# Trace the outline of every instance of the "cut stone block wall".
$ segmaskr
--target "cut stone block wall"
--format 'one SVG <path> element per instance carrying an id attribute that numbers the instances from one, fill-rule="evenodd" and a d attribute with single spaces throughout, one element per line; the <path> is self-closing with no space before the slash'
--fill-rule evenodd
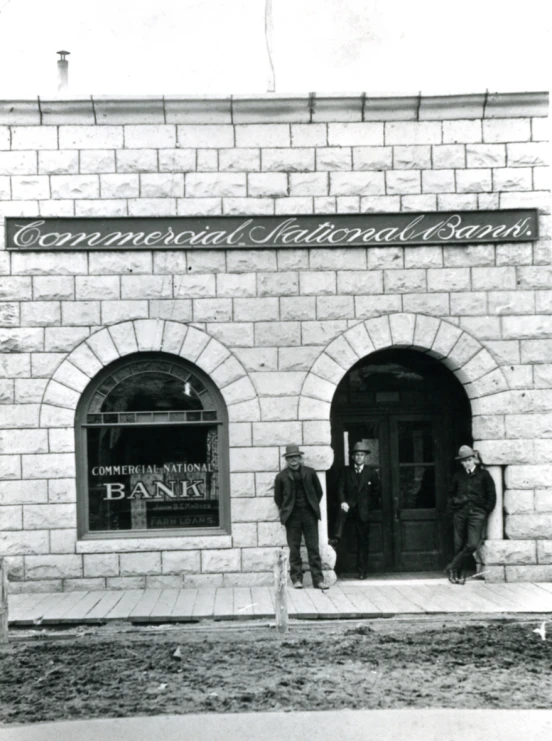
<path id="1" fill-rule="evenodd" d="M 410 347 L 434 355 L 460 379 L 471 401 L 474 439 L 487 464 L 504 468 L 505 541 L 489 541 L 480 554 L 491 579 L 549 579 L 552 559 L 552 255 L 546 95 L 419 97 L 418 99 L 320 98 L 190 101 L 53 101 L 0 107 L 0 553 L 7 556 L 14 590 L 235 585 L 270 583 L 273 550 L 285 542 L 270 489 L 285 445 L 292 440 L 304 447 L 307 463 L 322 472 L 331 464 L 329 409 L 337 383 L 358 359 L 385 347 Z M 183 356 L 206 371 L 224 396 L 230 416 L 231 536 L 85 541 L 77 539 L 73 413 L 86 384 L 108 363 L 131 352 L 155 349 Z M 331 249 L 195 250 L 41 253 L 6 252 L 3 217 L 303 214 L 497 209 L 537 207 L 540 239 L 523 244 Z M 324 520 L 320 526 L 326 568 L 334 566 Z"/>

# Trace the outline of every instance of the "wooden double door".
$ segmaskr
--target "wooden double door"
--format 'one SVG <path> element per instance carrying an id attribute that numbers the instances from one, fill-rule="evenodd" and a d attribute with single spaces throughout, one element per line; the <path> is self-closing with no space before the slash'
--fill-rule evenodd
<path id="1" fill-rule="evenodd" d="M 336 460 L 344 462 L 350 460 L 350 452 L 356 442 L 363 442 L 370 448 L 366 464 L 377 471 L 380 481 L 379 492 L 372 503 L 370 531 L 369 572 L 394 571 L 410 572 L 442 569 L 450 553 L 450 538 L 445 517 L 449 455 L 443 416 L 435 413 L 417 414 L 396 414 L 383 415 L 353 414 L 334 420 L 334 435 Z M 336 568 L 338 574 L 355 573 L 357 547 L 354 523 L 349 515 L 339 547 Z M 339 511 L 337 488 L 340 470 L 338 465 L 328 478 L 330 537 Z"/>

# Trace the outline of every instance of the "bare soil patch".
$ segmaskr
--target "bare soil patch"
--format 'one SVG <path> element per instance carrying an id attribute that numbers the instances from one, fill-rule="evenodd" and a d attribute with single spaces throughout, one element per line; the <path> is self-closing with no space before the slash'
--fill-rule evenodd
<path id="1" fill-rule="evenodd" d="M 82 630 L 63 636 L 49 634 L 26 638 L 18 636 L 0 650 L 0 723 L 19 723 L 71 719 L 183 713 L 421 707 L 472 708 L 550 708 L 552 695 L 552 642 L 533 632 L 537 622 L 479 624 L 364 622 L 295 626 L 283 640 L 270 628 L 243 624 L 240 628 L 209 630 L 203 628 L 138 631 L 126 627 Z"/>

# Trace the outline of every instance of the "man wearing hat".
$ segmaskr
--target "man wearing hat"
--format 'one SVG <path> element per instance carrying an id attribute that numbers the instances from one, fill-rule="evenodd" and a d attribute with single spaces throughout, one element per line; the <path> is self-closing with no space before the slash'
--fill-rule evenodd
<path id="1" fill-rule="evenodd" d="M 303 465 L 302 460 L 303 454 L 296 444 L 288 444 L 284 454 L 288 466 L 275 477 L 274 500 L 279 510 L 281 523 L 285 526 L 290 555 L 290 575 L 293 587 L 299 589 L 303 587 L 303 573 L 300 549 L 302 536 L 304 536 L 313 585 L 316 589 L 329 589 L 323 578 L 322 565 L 319 551 L 318 522 L 321 518 L 319 503 L 322 497 L 322 488 L 315 470 Z"/>
<path id="2" fill-rule="evenodd" d="M 339 482 L 338 489 L 341 510 L 335 534 L 334 542 L 340 540 L 347 515 L 350 511 L 354 520 L 357 537 L 357 566 L 359 579 L 365 579 L 368 565 L 370 511 L 379 496 L 380 486 L 379 478 L 375 470 L 369 468 L 366 464 L 366 456 L 371 452 L 366 443 L 358 442 L 354 446 L 351 453 L 353 465 L 344 468 Z"/>
<path id="3" fill-rule="evenodd" d="M 468 558 L 475 553 L 484 535 L 486 522 L 496 503 L 496 491 L 494 482 L 488 471 L 481 467 L 478 454 L 469 445 L 462 445 L 455 459 L 460 462 L 462 469 L 454 474 L 451 485 L 449 506 L 453 513 L 454 557 L 445 570 L 451 583 L 461 584 L 465 582 L 463 571 Z"/>

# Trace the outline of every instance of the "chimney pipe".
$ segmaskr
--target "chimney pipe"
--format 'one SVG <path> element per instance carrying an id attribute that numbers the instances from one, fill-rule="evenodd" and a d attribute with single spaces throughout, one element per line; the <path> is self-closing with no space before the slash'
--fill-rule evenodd
<path id="1" fill-rule="evenodd" d="M 57 52 L 60 56 L 57 62 L 58 72 L 58 93 L 62 93 L 66 91 L 68 86 L 68 61 L 65 57 L 71 53 L 63 50 Z"/>

